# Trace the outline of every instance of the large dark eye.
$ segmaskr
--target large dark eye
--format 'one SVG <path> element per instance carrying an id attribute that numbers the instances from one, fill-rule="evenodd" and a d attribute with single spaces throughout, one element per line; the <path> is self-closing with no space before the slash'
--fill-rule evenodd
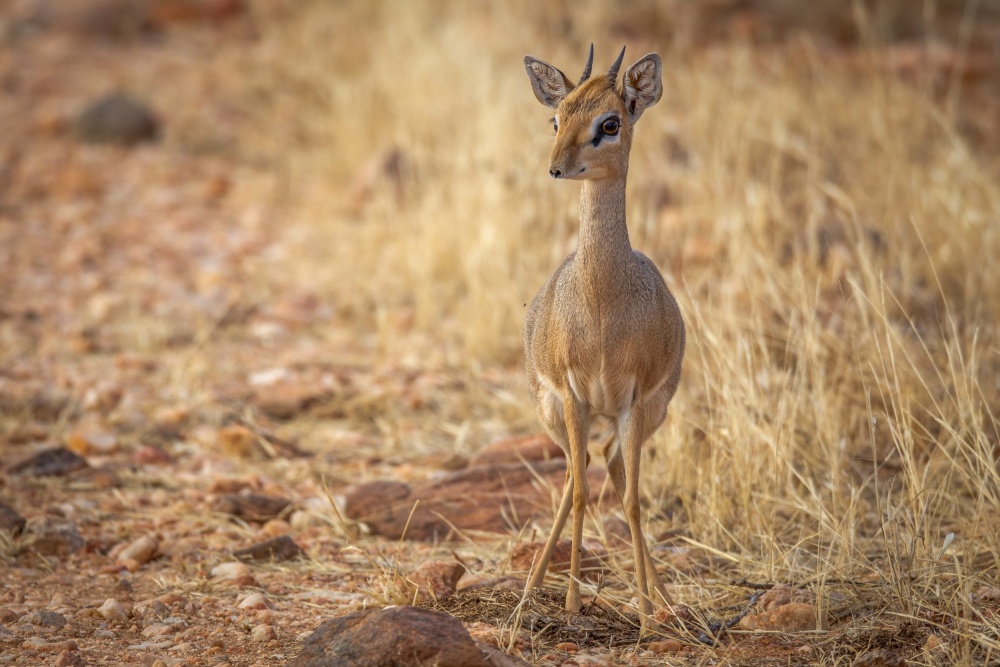
<path id="1" fill-rule="evenodd" d="M 609 118 L 603 122 L 601 127 L 602 131 L 605 135 L 610 135 L 612 136 L 617 134 L 619 130 L 620 124 L 618 119 L 614 118 Z"/>
<path id="2" fill-rule="evenodd" d="M 558 134 L 558 123 L 555 118 L 552 118 L 551 121 L 553 125 L 554 132 Z"/>

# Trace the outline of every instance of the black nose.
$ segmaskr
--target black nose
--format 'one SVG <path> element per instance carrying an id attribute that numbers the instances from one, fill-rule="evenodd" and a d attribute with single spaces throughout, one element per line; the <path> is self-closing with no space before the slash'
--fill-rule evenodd
<path id="1" fill-rule="evenodd" d="M 558 169 L 552 168 L 549 171 L 551 177 L 553 178 L 557 178 L 561 177 L 562 172 Z"/>

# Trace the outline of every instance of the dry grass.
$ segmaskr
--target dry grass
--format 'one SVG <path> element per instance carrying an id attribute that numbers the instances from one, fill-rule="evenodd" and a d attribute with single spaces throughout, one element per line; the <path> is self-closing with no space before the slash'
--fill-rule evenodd
<path id="1" fill-rule="evenodd" d="M 262 24 L 260 39 L 246 54 L 254 74 L 236 86 L 260 133 L 245 151 L 271 159 L 285 174 L 277 199 L 288 216 L 285 256 L 276 256 L 270 289 L 305 282 L 333 300 L 341 316 L 382 350 L 414 349 L 415 363 L 467 368 L 473 375 L 518 363 L 523 306 L 575 242 L 577 188 L 544 178 L 551 131 L 525 80 L 519 59 L 528 52 L 575 72 L 593 39 L 601 66 L 627 41 L 631 60 L 652 49 L 664 55 L 664 99 L 642 119 L 632 157 L 629 212 L 633 244 L 656 260 L 682 307 L 690 332 L 683 380 L 668 423 L 648 446 L 644 485 L 655 528 L 677 527 L 690 544 L 728 564 L 707 577 L 675 574 L 686 600 L 718 598 L 723 578 L 801 582 L 826 596 L 828 582 L 867 582 L 854 615 L 864 628 L 916 617 L 946 631 L 953 664 L 981 664 L 1000 649 L 1000 624 L 969 604 L 973 590 L 998 579 L 1000 482 L 997 466 L 1000 359 L 1000 164 L 962 133 L 961 81 L 928 71 L 907 82 L 882 68 L 879 24 L 858 9 L 848 22 L 862 21 L 864 38 L 850 56 L 805 37 L 764 48 L 736 40 L 696 49 L 698 16 L 639 6 L 622 15 L 595 1 L 570 9 L 562 3 L 449 4 L 419 0 L 408 3 L 304 2 Z M 520 430 L 536 428 L 526 390 L 496 387 L 447 406 L 449 423 L 461 423 L 464 410 Z"/>

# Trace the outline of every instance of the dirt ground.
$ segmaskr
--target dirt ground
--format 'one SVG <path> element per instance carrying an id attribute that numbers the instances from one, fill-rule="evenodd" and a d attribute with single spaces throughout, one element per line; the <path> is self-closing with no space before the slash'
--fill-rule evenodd
<path id="1" fill-rule="evenodd" d="M 422 490 L 475 468 L 467 453 L 492 443 L 517 448 L 517 437 L 536 433 L 517 359 L 465 364 L 405 307 L 363 312 L 335 301 L 295 264 L 302 244 L 289 220 L 291 168 L 279 158 L 285 137 L 280 115 L 263 132 L 250 84 L 234 99 L 233 80 L 261 65 L 242 60 L 259 37 L 261 21 L 279 21 L 296 11 L 293 2 L 15 2 L 0 4 L 0 486 L 6 507 L 0 539 L 0 665 L 264 666 L 285 664 L 324 618 L 413 600 L 409 576 L 429 560 L 461 563 L 459 593 L 423 603 L 459 617 L 474 635 L 538 665 L 750 664 L 992 664 L 996 657 L 1000 589 L 978 583 L 959 616 L 953 612 L 962 585 L 997 579 L 995 554 L 981 553 L 956 570 L 941 560 L 942 578 L 920 589 L 922 604 L 885 614 L 887 596 L 917 596 L 894 574 L 897 560 L 871 553 L 867 572 L 815 573 L 792 581 L 748 580 L 744 560 L 688 537 L 668 504 L 654 519 L 655 554 L 689 611 L 638 642 L 626 548 L 616 541 L 612 509 L 589 546 L 610 563 L 576 620 L 560 610 L 565 580 L 552 576 L 551 586 L 526 604 L 508 586 L 466 587 L 513 574 L 512 548 L 543 536 L 554 488 L 544 480 L 528 481 L 524 491 L 538 523 L 513 519 L 496 532 L 451 526 L 425 540 L 380 536 L 345 512 L 359 483 L 391 479 Z M 129 90 L 151 106 L 161 124 L 158 137 L 130 147 L 83 141 L 76 118 L 93 99 L 115 90 Z M 806 621 L 768 621 L 758 594 L 787 583 L 790 596 L 769 611 L 806 605 Z M 391 154 L 351 174 L 353 205 L 367 197 L 371 171 L 393 179 L 400 168 Z M 712 638 L 718 624 L 746 611 L 750 603 L 763 632 L 743 624 Z M 292 538 L 247 554 L 240 551 L 282 536 Z M 964 66 L 996 67 L 996 58 Z M 931 598 L 949 611 L 936 616 Z M 991 131 L 975 117 L 975 132 Z"/>

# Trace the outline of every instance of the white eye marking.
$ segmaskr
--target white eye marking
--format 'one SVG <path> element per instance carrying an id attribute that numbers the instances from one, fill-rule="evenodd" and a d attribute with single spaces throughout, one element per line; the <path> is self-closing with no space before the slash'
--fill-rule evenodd
<path id="1" fill-rule="evenodd" d="M 616 143 L 619 141 L 621 122 L 616 112 L 608 112 L 597 117 L 593 122 L 591 128 L 591 144 L 596 147 L 603 143 Z M 603 128 L 604 124 L 610 120 L 616 120 L 618 129 L 612 134 L 606 133 Z"/>

